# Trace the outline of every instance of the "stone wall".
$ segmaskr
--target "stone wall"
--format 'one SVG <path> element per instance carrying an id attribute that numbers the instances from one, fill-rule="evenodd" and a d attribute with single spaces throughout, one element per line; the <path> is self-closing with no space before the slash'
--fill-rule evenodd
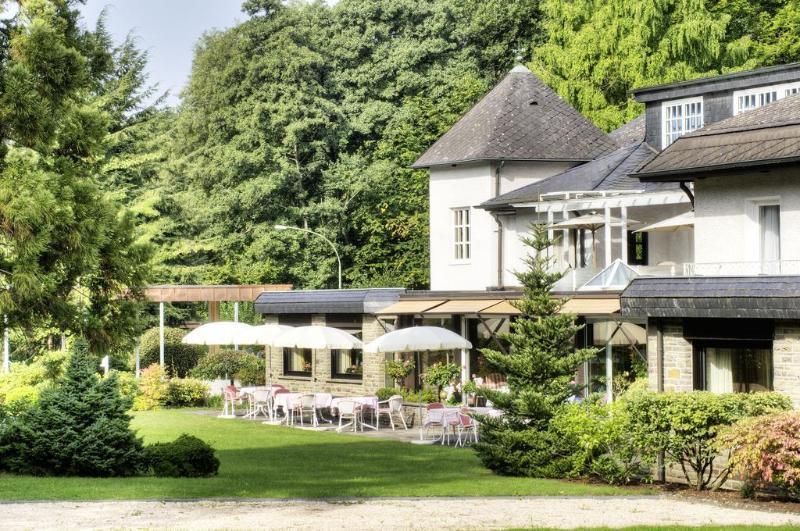
<path id="1" fill-rule="evenodd" d="M 775 335 L 773 345 L 773 386 L 774 390 L 788 395 L 792 400 L 795 408 L 800 408 L 800 321 L 775 321 Z"/>
<path id="2" fill-rule="evenodd" d="M 270 349 L 268 364 L 271 360 L 272 382 L 283 385 L 292 391 L 303 392 L 329 392 L 335 395 L 373 395 L 379 389 L 386 386 L 384 354 L 364 354 L 363 363 L 363 372 L 361 380 L 333 379 L 331 375 L 331 350 L 318 350 L 313 353 L 312 373 L 311 377 L 301 376 L 291 376 L 283 374 L 283 349 Z M 362 338 L 365 344 L 384 334 L 385 330 L 377 318 L 371 315 L 363 315 L 362 324 Z M 312 315 L 311 321 L 313 326 L 325 326 L 325 315 Z M 277 316 L 271 315 L 265 317 L 265 323 L 277 323 Z"/>
<path id="3" fill-rule="evenodd" d="M 683 337 L 683 327 L 680 320 L 662 320 L 662 329 L 664 348 L 664 391 L 691 391 L 693 387 L 693 350 L 692 343 Z M 649 387 L 653 390 L 657 390 L 658 377 L 657 370 L 657 327 L 656 320 L 651 318 L 648 323 L 648 342 L 647 346 L 648 358 L 648 373 Z"/>

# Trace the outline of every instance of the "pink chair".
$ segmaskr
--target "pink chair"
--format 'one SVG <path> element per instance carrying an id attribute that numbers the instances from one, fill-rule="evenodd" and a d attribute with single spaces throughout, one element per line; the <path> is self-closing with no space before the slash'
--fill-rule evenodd
<path id="1" fill-rule="evenodd" d="M 238 403 L 242 403 L 242 396 L 239 391 L 240 390 L 233 385 L 228 385 L 223 391 L 224 403 L 222 416 L 227 417 L 236 417 L 235 405 Z"/>
<path id="2" fill-rule="evenodd" d="M 477 422 L 463 410 L 458 415 L 458 422 L 455 427 L 457 431 L 457 438 L 455 446 L 462 446 L 462 447 L 470 442 L 470 438 L 472 438 L 472 442 L 478 442 L 478 426 Z"/>
<path id="3" fill-rule="evenodd" d="M 290 392 L 287 388 L 280 388 L 278 389 L 273 389 L 271 395 L 273 416 L 277 416 L 277 407 L 276 396 L 282 394 L 286 394 Z M 284 410 L 284 414 L 288 419 L 288 411 L 289 410 Z M 288 409 L 288 404 L 286 408 Z"/>

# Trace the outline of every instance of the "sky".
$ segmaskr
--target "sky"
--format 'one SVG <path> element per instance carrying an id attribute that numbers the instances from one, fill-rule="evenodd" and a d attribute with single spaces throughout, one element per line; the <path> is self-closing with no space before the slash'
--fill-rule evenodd
<path id="1" fill-rule="evenodd" d="M 150 80 L 159 84 L 159 94 L 169 89 L 170 95 L 167 104 L 178 104 L 180 91 L 185 85 L 191 70 L 194 46 L 204 32 L 214 29 L 225 29 L 246 18 L 240 10 L 241 0 L 88 0 L 83 10 L 85 25 L 93 27 L 100 13 L 107 7 L 107 27 L 118 43 L 131 31 L 138 37 L 139 47 L 149 51 L 149 66 Z"/>

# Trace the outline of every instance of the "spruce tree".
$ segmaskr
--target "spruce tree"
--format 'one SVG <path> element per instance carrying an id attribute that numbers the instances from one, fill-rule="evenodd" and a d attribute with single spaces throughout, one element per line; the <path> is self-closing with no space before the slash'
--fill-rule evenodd
<path id="1" fill-rule="evenodd" d="M 510 392 L 488 391 L 483 392 L 505 414 L 499 419 L 484 419 L 482 427 L 482 441 L 475 447 L 485 465 L 501 473 L 550 476 L 559 475 L 559 462 L 561 441 L 555 440 L 548 430 L 549 421 L 557 410 L 575 391 L 573 380 L 580 364 L 593 358 L 597 352 L 592 348 L 575 349 L 575 336 L 583 327 L 575 323 L 575 315 L 561 312 L 567 299 L 553 297 L 552 289 L 565 273 L 554 270 L 554 260 L 546 253 L 552 242 L 548 237 L 546 225 L 533 224 L 530 236 L 523 237 L 523 241 L 532 251 L 525 260 L 527 270 L 515 273 L 523 289 L 523 297 L 515 305 L 522 315 L 510 324 L 510 332 L 503 337 L 510 345 L 508 353 L 487 349 L 481 350 L 491 371 L 505 375 Z"/>
<path id="2" fill-rule="evenodd" d="M 115 376 L 100 378 L 97 371 L 99 365 L 96 357 L 90 354 L 85 343 L 76 341 L 65 375 L 58 385 L 42 393 L 39 403 L 13 420 L 2 440 L 3 466 L 13 472 L 40 475 L 109 477 L 134 475 L 141 470 L 143 443 L 130 428 L 130 401 L 120 395 Z"/>

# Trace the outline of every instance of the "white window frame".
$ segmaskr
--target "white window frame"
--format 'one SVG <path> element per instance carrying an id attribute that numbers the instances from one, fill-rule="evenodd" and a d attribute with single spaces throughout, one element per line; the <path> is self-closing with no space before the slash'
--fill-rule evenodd
<path id="1" fill-rule="evenodd" d="M 765 206 L 776 206 L 781 207 L 781 196 L 768 196 L 766 197 L 753 197 L 745 199 L 745 211 L 748 222 L 745 235 L 746 247 L 746 255 L 742 258 L 747 262 L 757 263 L 761 261 L 761 236 L 760 213 L 760 207 Z M 783 210 L 781 209 L 780 214 L 783 222 Z M 783 239 L 783 234 L 780 238 Z"/>
<path id="2" fill-rule="evenodd" d="M 736 91 L 733 92 L 733 114 L 737 115 L 744 112 L 758 108 L 768 103 L 782 99 L 787 96 L 800 92 L 800 82 L 795 82 L 791 83 L 787 83 L 764 86 Z M 745 98 L 751 98 L 754 104 L 744 107 L 741 104 L 741 100 Z M 768 100 L 764 96 L 771 93 L 775 93 L 774 97 Z"/>
<path id="3" fill-rule="evenodd" d="M 451 260 L 455 263 L 468 263 L 471 259 L 472 255 L 471 251 L 472 229 L 471 223 L 472 219 L 471 207 L 456 207 L 451 209 L 452 244 L 452 248 Z"/>
<path id="4" fill-rule="evenodd" d="M 667 147 L 681 136 L 703 127 L 704 123 L 704 102 L 702 96 L 666 101 L 662 103 L 661 112 L 662 150 Z M 679 134 L 673 138 L 673 133 L 668 130 L 667 124 L 673 120 L 678 120 L 681 126 Z M 681 111 L 681 115 L 676 118 L 671 118 L 668 113 L 670 108 L 679 107 Z M 691 105 L 700 105 L 700 113 L 688 115 L 688 111 Z M 690 120 L 695 120 L 691 124 Z"/>

